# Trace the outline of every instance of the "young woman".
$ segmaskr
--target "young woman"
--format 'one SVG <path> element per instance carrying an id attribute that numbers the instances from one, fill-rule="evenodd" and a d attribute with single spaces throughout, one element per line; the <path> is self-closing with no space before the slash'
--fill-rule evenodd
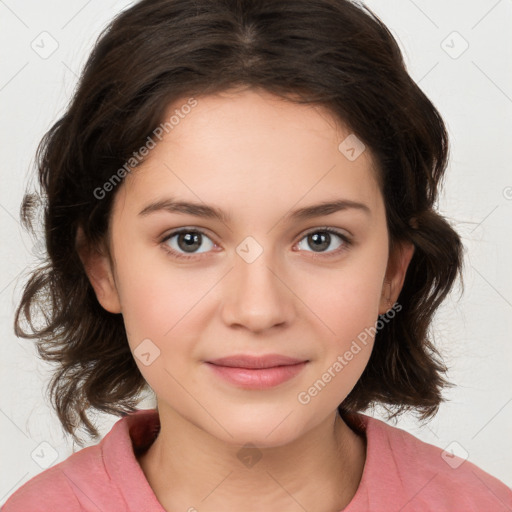
<path id="1" fill-rule="evenodd" d="M 34 477 L 11 496 L 3 511 L 309 511 L 313 512 L 506 510 L 512 506 L 512 492 L 503 483 L 471 463 L 361 412 L 377 403 L 399 412 L 414 410 L 425 420 L 435 415 L 441 402 L 446 370 L 427 334 L 433 315 L 461 272 L 463 248 L 459 236 L 434 207 L 447 161 L 447 135 L 441 116 L 406 72 L 398 46 L 389 31 L 371 11 L 346 0 L 143 0 L 119 15 L 96 43 L 69 109 L 46 135 L 38 151 L 49 261 L 28 281 L 15 318 L 17 335 L 36 338 L 41 356 L 58 364 L 51 388 L 51 398 L 65 430 L 77 438 L 78 428 L 98 434 L 86 413 L 93 409 L 122 416 L 105 438 Z M 156 394 L 158 409 L 136 410 L 139 393 L 149 387 Z M 36 328 L 30 318 L 34 307 L 45 311 L 46 325 Z M 23 207 L 28 226 L 35 198 L 27 193 Z M 21 328 L 22 316 L 30 322 L 31 334 Z"/>

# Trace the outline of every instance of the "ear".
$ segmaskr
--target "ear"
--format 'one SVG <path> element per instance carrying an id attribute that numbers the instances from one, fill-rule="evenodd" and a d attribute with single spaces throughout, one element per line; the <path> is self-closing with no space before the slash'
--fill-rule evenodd
<path id="1" fill-rule="evenodd" d="M 396 301 L 402 289 L 408 267 L 414 253 L 415 247 L 412 242 L 398 242 L 389 258 L 388 265 L 382 291 L 379 309 L 379 314 L 384 314 L 390 309 Z"/>
<path id="2" fill-rule="evenodd" d="M 76 239 L 76 248 L 90 282 L 94 290 L 98 300 L 104 309 L 112 313 L 121 313 L 121 307 L 117 289 L 113 276 L 113 271 L 111 263 L 105 248 L 92 247 L 87 242 L 82 228 L 78 227 Z"/>

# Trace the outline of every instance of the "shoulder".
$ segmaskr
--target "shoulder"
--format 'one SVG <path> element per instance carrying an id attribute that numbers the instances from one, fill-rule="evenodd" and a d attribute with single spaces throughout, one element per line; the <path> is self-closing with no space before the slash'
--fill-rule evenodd
<path id="1" fill-rule="evenodd" d="M 84 474 L 93 474 L 98 472 L 97 464 L 94 462 L 99 451 L 98 446 L 83 449 L 73 454 L 63 461 L 37 474 L 24 484 L 11 495 L 2 508 L 2 512 L 19 512 L 26 511 L 37 512 L 60 511 L 73 512 L 82 510 L 77 492 L 84 480 Z"/>
<path id="2" fill-rule="evenodd" d="M 110 436 L 118 437 L 118 427 L 120 420 L 112 429 L 98 444 L 80 449 L 61 462 L 37 474 L 19 488 L 11 495 L 2 508 L 2 512 L 20 512 L 24 511 L 39 512 L 58 512 L 63 511 L 70 512 L 88 510 L 96 510 L 94 503 L 102 500 L 106 494 L 116 493 L 110 482 L 104 463 L 104 447 L 106 439 Z"/>
<path id="3" fill-rule="evenodd" d="M 512 509 L 512 490 L 502 482 L 468 460 L 454 455 L 449 446 L 445 449 L 428 443 L 401 429 L 390 425 L 380 420 L 366 416 L 364 420 L 368 443 L 370 481 L 384 480 L 389 487 L 389 499 L 400 502 L 403 512 L 423 510 L 476 512 L 482 510 L 507 511 Z"/>
<path id="4" fill-rule="evenodd" d="M 135 453 L 146 449 L 154 439 L 159 425 L 159 417 L 156 410 L 149 409 L 136 411 L 118 420 L 104 438 L 96 445 L 83 448 L 63 461 L 35 476 L 14 492 L 2 507 L 2 512 L 79 512 L 105 510 L 142 510 L 151 505 L 151 510 L 162 510 L 157 501 L 136 459 Z"/>

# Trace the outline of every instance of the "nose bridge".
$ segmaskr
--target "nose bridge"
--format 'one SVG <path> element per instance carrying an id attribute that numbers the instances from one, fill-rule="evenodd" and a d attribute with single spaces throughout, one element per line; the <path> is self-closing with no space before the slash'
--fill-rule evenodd
<path id="1" fill-rule="evenodd" d="M 251 330 L 263 330 L 290 320 L 292 311 L 292 294 L 283 283 L 278 270 L 279 266 L 272 250 L 264 247 L 252 237 L 248 237 L 237 246 L 233 271 L 230 276 L 226 299 L 224 303 L 224 315 L 226 323 L 241 324 Z"/>

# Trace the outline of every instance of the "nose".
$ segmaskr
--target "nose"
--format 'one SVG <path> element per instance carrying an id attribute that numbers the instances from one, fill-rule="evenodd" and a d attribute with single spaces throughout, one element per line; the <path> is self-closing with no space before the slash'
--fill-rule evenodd
<path id="1" fill-rule="evenodd" d="M 290 324 L 295 313 L 294 296 L 283 272 L 276 268 L 275 262 L 270 257 L 270 251 L 263 251 L 255 261 L 249 262 L 236 255 L 234 267 L 227 277 L 225 284 L 222 314 L 224 322 L 230 327 L 241 326 L 253 332 L 262 332 L 275 327 Z"/>

